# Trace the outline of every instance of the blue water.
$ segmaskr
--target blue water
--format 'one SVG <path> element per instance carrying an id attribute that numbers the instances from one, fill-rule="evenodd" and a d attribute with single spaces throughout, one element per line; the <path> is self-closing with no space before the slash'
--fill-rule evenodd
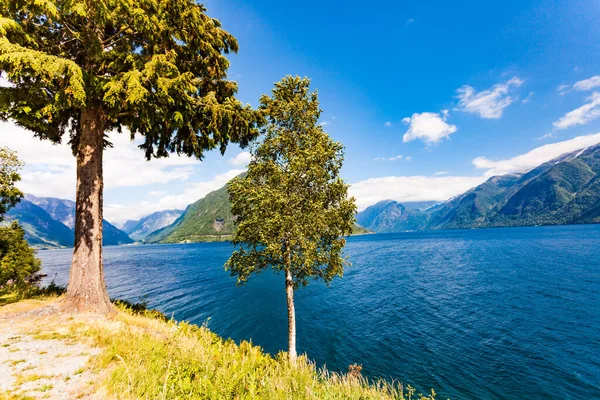
<path id="1" fill-rule="evenodd" d="M 327 288 L 320 282 L 314 282 L 296 292 L 298 350 L 331 370 L 345 371 L 350 363 L 362 364 L 365 375 L 409 382 L 422 390 L 435 387 L 440 399 L 600 399 L 600 225 L 590 225 L 366 235 L 349 239 L 347 247 L 353 266 Z M 238 287 L 223 267 L 232 249 L 229 243 L 207 243 L 202 244 L 105 247 L 105 267 L 110 296 L 133 300 L 146 299 L 150 305 L 178 319 L 206 325 L 218 334 L 238 340 L 247 339 L 273 353 L 286 348 L 287 323 L 283 275 L 264 273 L 253 277 L 246 286 Z M 44 271 L 59 284 L 67 284 L 71 250 L 40 251 Z"/>

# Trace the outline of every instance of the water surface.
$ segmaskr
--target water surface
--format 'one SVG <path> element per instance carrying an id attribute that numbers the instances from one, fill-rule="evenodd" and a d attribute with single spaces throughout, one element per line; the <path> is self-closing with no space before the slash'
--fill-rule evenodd
<path id="1" fill-rule="evenodd" d="M 422 390 L 434 387 L 441 398 L 466 399 L 600 399 L 600 225 L 517 228 L 368 235 L 350 238 L 347 247 L 353 266 L 327 288 L 320 282 L 311 282 L 307 287 L 296 292 L 298 350 L 331 370 L 345 371 L 350 363 L 362 364 L 365 375 L 409 382 Z M 146 299 L 150 306 L 178 319 L 206 325 L 220 336 L 250 340 L 272 354 L 286 348 L 287 322 L 283 275 L 268 272 L 252 277 L 247 285 L 239 288 L 223 267 L 232 250 L 230 243 L 204 243 L 198 244 L 106 247 L 104 252 L 107 284 L 111 297 L 133 300 Z M 67 284 L 71 250 L 40 251 L 44 271 L 61 286 Z"/>

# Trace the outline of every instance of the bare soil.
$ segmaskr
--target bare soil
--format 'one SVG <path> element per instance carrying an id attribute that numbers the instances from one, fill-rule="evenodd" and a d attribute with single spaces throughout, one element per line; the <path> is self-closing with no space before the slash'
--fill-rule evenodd
<path id="1" fill-rule="evenodd" d="M 93 315 L 72 315 L 59 313 L 55 300 L 30 300 L 0 307 L 0 399 L 103 399 L 107 397 L 99 391 L 100 373 L 91 367 L 91 360 L 100 354 L 100 349 L 92 346 L 84 340 L 74 337 L 67 328 L 70 324 L 101 318 Z"/>

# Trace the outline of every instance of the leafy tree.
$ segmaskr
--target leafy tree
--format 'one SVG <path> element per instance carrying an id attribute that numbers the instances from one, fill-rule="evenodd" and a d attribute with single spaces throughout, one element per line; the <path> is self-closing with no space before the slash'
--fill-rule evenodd
<path id="1" fill-rule="evenodd" d="M 205 151 L 216 148 L 223 152 L 231 141 L 245 146 L 255 137 L 258 114 L 235 99 L 237 84 L 225 78 L 229 64 L 225 54 L 239 50 L 235 38 L 223 29 L 218 21 L 206 15 L 204 6 L 191 0 L 0 0 L 0 67 L 11 85 L 0 88 L 0 119 L 13 119 L 19 125 L 34 132 L 36 137 L 58 143 L 67 136 L 77 163 L 75 242 L 69 283 L 63 309 L 71 311 L 89 310 L 106 313 L 113 311 L 104 284 L 101 243 L 102 237 L 103 180 L 102 167 L 103 149 L 110 145 L 105 134 L 106 130 L 128 131 L 132 139 L 138 134 L 144 137 L 142 148 L 147 159 L 166 157 L 172 152 L 202 159 Z"/>
<path id="2" fill-rule="evenodd" d="M 12 207 L 20 201 L 23 195 L 21 191 L 14 185 L 20 180 L 20 176 L 19 172 L 22 167 L 22 163 L 18 158 L 15 152 L 3 146 L 0 150 L 0 223 L 4 218 L 4 214 Z"/>
<path id="3" fill-rule="evenodd" d="M 9 227 L 0 227 L 0 291 L 7 290 L 22 289 L 26 284 L 26 279 L 33 274 L 39 271 L 41 264 L 39 260 L 35 258 L 35 250 L 29 246 L 24 237 L 25 233 L 24 229 L 14 220 Z"/>
<path id="4" fill-rule="evenodd" d="M 254 273 L 258 273 L 268 267 L 284 272 L 288 314 L 289 356 L 293 364 L 296 360 L 296 339 L 294 290 L 308 283 L 311 278 L 319 278 L 328 283 L 336 276 L 342 276 L 346 261 L 342 254 L 346 236 L 351 234 L 355 220 L 356 208 L 354 198 L 348 198 L 348 185 L 338 176 L 343 160 L 343 146 L 329 137 L 318 122 L 321 113 L 316 92 L 309 92 L 310 79 L 295 77 L 287 77 L 275 85 L 272 97 L 263 94 L 260 100 L 260 109 L 266 115 L 268 123 L 263 129 L 264 140 L 253 148 L 253 160 L 249 165 L 247 175 L 232 180 L 228 186 L 233 213 L 236 217 L 236 229 L 233 240 L 236 249 L 225 265 L 241 285 Z"/>
<path id="5" fill-rule="evenodd" d="M 27 277 L 40 270 L 40 261 L 35 258 L 35 251 L 29 246 L 24 237 L 25 232 L 15 220 L 8 226 L 0 227 L 0 291 L 21 288 L 25 285 Z M 16 152 L 4 147 L 0 149 L 0 221 L 4 221 L 4 216 L 7 211 L 21 200 L 23 194 L 15 185 L 20 179 L 19 172 L 23 164 L 18 158 Z"/>

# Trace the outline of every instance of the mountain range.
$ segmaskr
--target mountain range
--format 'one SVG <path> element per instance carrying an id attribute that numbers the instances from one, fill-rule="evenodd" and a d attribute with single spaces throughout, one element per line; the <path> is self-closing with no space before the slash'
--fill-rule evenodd
<path id="1" fill-rule="evenodd" d="M 492 177 L 482 184 L 452 199 L 424 210 L 411 210 L 399 203 L 391 200 L 381 202 L 367 208 L 357 215 L 357 219 L 363 226 L 376 232 L 393 232 L 411 230 L 463 229 L 497 227 L 567 224 L 600 223 L 600 144 L 583 150 L 565 154 L 524 173 L 515 173 Z"/>
<path id="2" fill-rule="evenodd" d="M 150 234 L 164 227 L 172 224 L 184 211 L 179 210 L 166 210 L 155 212 L 139 220 L 129 220 L 120 228 L 133 239 L 137 241 L 143 240 Z"/>
<path id="3" fill-rule="evenodd" d="M 381 201 L 358 213 L 355 233 L 409 231 L 565 224 L 600 223 L 600 144 L 576 152 L 568 153 L 526 172 L 491 177 L 485 182 L 443 203 L 427 202 L 410 202 L 402 203 L 392 200 Z M 156 212 L 136 221 L 126 221 L 121 230 L 103 220 L 103 244 L 127 244 L 136 241 L 147 243 L 178 243 L 229 240 L 233 232 L 234 222 L 226 187 L 221 187 L 190 205 L 184 210 L 169 210 Z M 68 200 L 28 195 L 7 213 L 7 220 L 18 219 L 23 226 L 29 243 L 39 248 L 69 247 L 73 245 L 75 202 Z"/>
<path id="4" fill-rule="evenodd" d="M 75 201 L 44 197 L 38 197 L 28 194 L 14 207 L 7 212 L 7 221 L 18 220 L 25 230 L 25 237 L 29 244 L 38 248 L 50 248 L 73 247 L 74 238 Z M 127 234 L 103 219 L 103 245 L 110 245 L 130 244 L 134 242 Z"/>
<path id="5" fill-rule="evenodd" d="M 172 224 L 161 229 L 149 235 L 145 238 L 145 242 L 152 243 L 182 243 L 195 242 L 218 241 L 229 240 L 231 237 L 235 228 L 234 221 L 235 219 L 231 211 L 231 206 L 226 185 L 225 186 L 208 194 L 203 198 L 188 206 L 184 212 Z M 356 224 L 353 234 L 359 234 L 370 233 L 372 232 L 357 225 Z"/>

